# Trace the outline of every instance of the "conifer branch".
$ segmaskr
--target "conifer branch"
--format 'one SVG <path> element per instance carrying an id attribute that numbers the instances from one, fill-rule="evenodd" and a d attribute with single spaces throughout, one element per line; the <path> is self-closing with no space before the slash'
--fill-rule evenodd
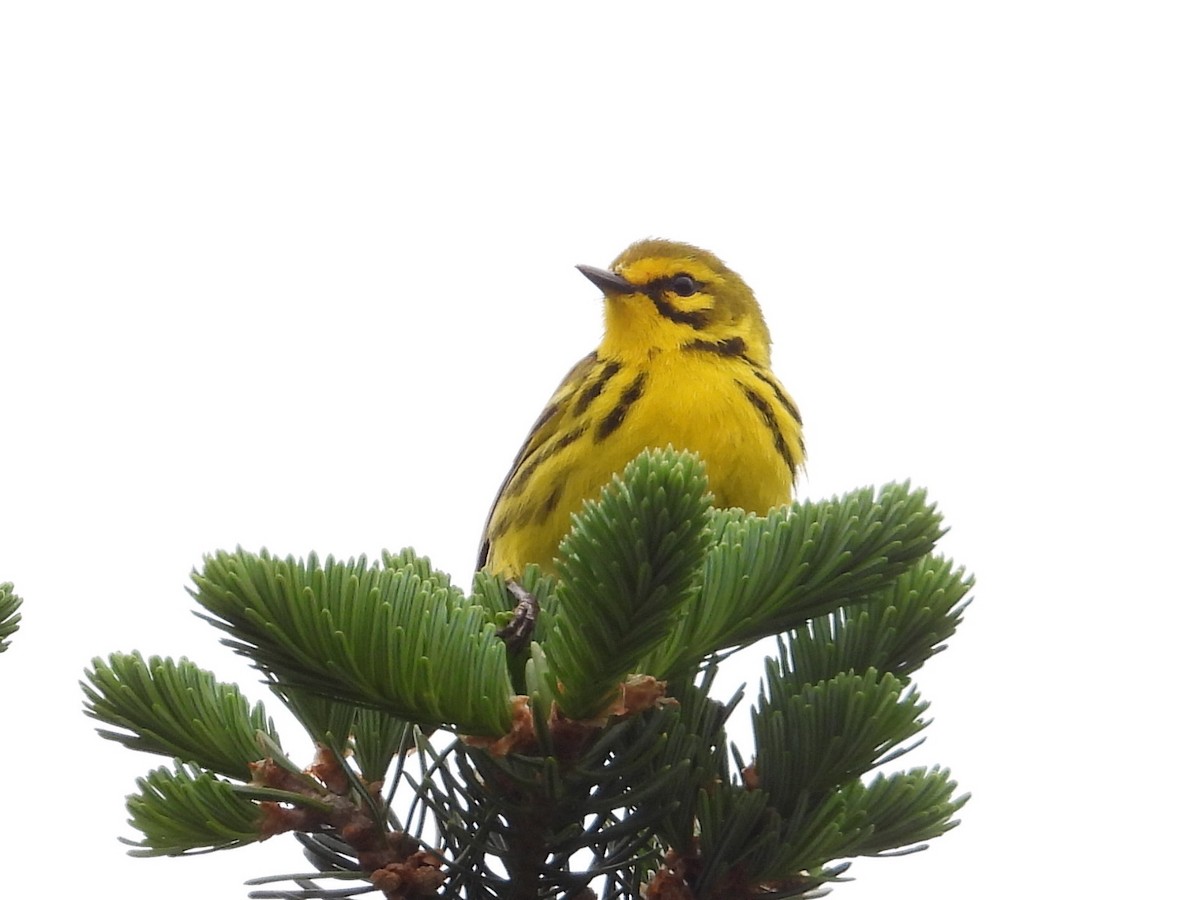
<path id="1" fill-rule="evenodd" d="M 910 852 L 949 830 L 966 799 L 943 768 L 878 775 L 878 767 L 904 753 L 925 726 L 925 707 L 911 678 L 958 628 L 972 579 L 932 552 L 941 518 L 920 492 L 901 484 L 778 509 L 763 517 L 710 508 L 703 468 L 696 457 L 667 450 L 642 454 L 574 522 L 554 577 L 529 567 L 520 583 L 541 605 L 530 643 L 510 652 L 495 630 L 512 617 L 510 590 L 499 577 L 477 573 L 469 598 L 413 550 L 385 553 L 379 563 L 283 559 L 240 551 L 211 556 L 194 576 L 193 594 L 230 646 L 249 658 L 321 747 L 315 764 L 303 771 L 285 757 L 261 708 L 189 663 L 117 653 L 86 672 L 87 712 L 105 725 L 104 737 L 178 760 L 140 780 L 128 804 L 141 855 L 181 854 L 230 847 L 286 831 L 296 834 L 316 872 L 255 881 L 296 883 L 256 893 L 264 898 L 343 896 L 346 890 L 317 886 L 323 879 L 368 881 L 390 900 L 430 896 L 473 898 L 774 898 L 814 896 L 842 877 L 850 858 Z M 722 702 L 711 695 L 720 657 L 767 633 L 780 639 L 751 712 L 753 753 L 748 764 L 727 740 L 726 722 L 742 693 Z M 389 808 L 399 782 L 412 789 L 412 805 L 405 820 Z M 438 749 L 423 733 L 443 724 L 459 732 Z"/>
<path id="2" fill-rule="evenodd" d="M 196 766 L 175 761 L 173 770 L 162 767 L 137 780 L 139 792 L 126 798 L 130 824 L 144 835 L 140 842 L 123 841 L 136 848 L 129 852 L 135 856 L 181 855 L 244 845 L 261 839 L 262 812 L 257 804 L 237 794 L 233 785 Z"/>
<path id="3" fill-rule="evenodd" d="M 364 557 L 350 564 L 329 559 L 322 566 L 313 554 L 305 562 L 240 551 L 208 557 L 201 573 L 193 573 L 194 597 L 208 613 L 204 618 L 230 635 L 224 642 L 249 658 L 285 691 L 295 687 L 316 695 L 372 706 L 400 718 L 425 725 L 450 725 L 467 734 L 500 736 L 510 728 L 512 692 L 503 645 L 494 639 L 494 626 L 484 608 L 470 603 L 442 575 L 432 575 L 415 561 L 368 565 Z"/>
<path id="4" fill-rule="evenodd" d="M 701 562 L 708 543 L 707 520 L 711 501 L 702 464 L 696 455 L 659 450 L 642 452 L 601 493 L 599 500 L 586 503 L 559 549 L 559 585 L 545 612 L 548 622 L 543 647 L 551 674 L 561 683 L 557 699 L 568 716 L 582 720 L 598 714 L 615 696 L 617 684 L 634 669 L 636 661 L 665 639 L 676 624 L 680 609 L 692 601 L 700 586 Z"/>
<path id="5" fill-rule="evenodd" d="M 756 772 L 759 786 L 771 795 L 782 816 L 790 818 L 801 809 L 809 794 L 822 794 L 865 773 L 879 763 L 885 755 L 926 726 L 920 717 L 927 707 L 913 689 L 906 689 L 897 677 L 868 668 L 864 674 L 843 673 L 814 685 L 801 683 L 784 668 L 768 660 L 766 689 L 751 713 L 758 758 Z"/>
<path id="6" fill-rule="evenodd" d="M 862 672 L 871 666 L 907 682 L 920 666 L 943 647 L 960 623 L 974 581 L 949 561 L 936 556 L 926 556 L 892 583 L 858 603 L 850 604 L 827 615 L 810 620 L 793 633 L 788 641 L 780 639 L 780 661 L 799 683 L 813 684 L 844 672 Z"/>
<path id="7" fill-rule="evenodd" d="M 871 828 L 857 844 L 840 851 L 846 855 L 878 856 L 908 848 L 908 852 L 925 848 L 925 842 L 941 835 L 959 824 L 953 817 L 970 798 L 967 794 L 954 796 L 958 784 L 950 779 L 948 771 L 936 767 L 876 776 L 869 784 L 854 782 L 845 789 L 848 805 L 853 809 L 861 810 Z"/>
<path id="8" fill-rule="evenodd" d="M 11 642 L 7 640 L 18 630 L 21 616 L 18 610 L 22 603 L 21 598 L 13 592 L 13 584 L 9 582 L 0 583 L 0 652 L 6 650 Z"/>
<path id="9" fill-rule="evenodd" d="M 257 736 L 261 731 L 277 741 L 273 725 L 260 701 L 252 709 L 237 685 L 217 682 L 213 675 L 183 658 L 177 662 L 152 655 L 148 663 L 136 654 L 111 653 L 107 663 L 97 657 L 85 674 L 88 683 L 80 683 L 86 697 L 85 714 L 123 731 L 97 729 L 101 736 L 136 750 L 178 758 L 232 778 L 244 780 L 249 776 L 249 765 L 263 757 Z"/>
<path id="10" fill-rule="evenodd" d="M 351 752 L 363 779 L 367 784 L 384 781 L 393 758 L 399 757 L 403 758 L 414 746 L 417 731 L 411 723 L 397 718 L 379 710 L 359 708 L 354 727 Z"/>
<path id="11" fill-rule="evenodd" d="M 705 656 L 802 626 L 812 619 L 863 599 L 886 586 L 931 551 L 942 531 L 940 515 L 925 500 L 925 491 L 910 491 L 907 484 L 891 484 L 877 491 L 865 488 L 834 500 L 811 501 L 780 507 L 761 517 L 738 510 L 716 510 L 711 520 L 715 544 L 706 557 L 702 588 L 666 644 L 646 659 L 641 670 L 671 680 L 692 671 Z"/>
<path id="12" fill-rule="evenodd" d="M 365 708 L 355 703 L 333 699 L 321 694 L 316 694 L 294 685 L 281 685 L 272 674 L 268 674 L 266 681 L 270 688 L 316 743 L 327 747 L 336 753 L 343 754 L 351 752 L 356 723 Z"/>

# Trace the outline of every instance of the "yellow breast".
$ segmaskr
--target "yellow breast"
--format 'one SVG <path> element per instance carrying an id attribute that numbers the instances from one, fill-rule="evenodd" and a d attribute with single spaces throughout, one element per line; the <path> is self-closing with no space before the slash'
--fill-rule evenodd
<path id="1" fill-rule="evenodd" d="M 709 350 L 675 349 L 649 353 L 637 360 L 589 357 L 568 376 L 532 433 L 497 500 L 486 532 L 488 569 L 516 576 L 530 562 L 550 566 L 560 540 L 570 527 L 570 517 L 644 448 L 670 446 L 695 452 L 705 461 L 715 505 L 762 513 L 790 499 L 796 468 L 804 461 L 799 418 L 794 404 L 770 372 L 740 357 Z"/>

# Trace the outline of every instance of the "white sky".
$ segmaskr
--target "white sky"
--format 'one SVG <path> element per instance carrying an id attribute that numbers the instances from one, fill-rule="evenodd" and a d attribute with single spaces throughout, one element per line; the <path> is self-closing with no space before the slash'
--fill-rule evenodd
<path id="1" fill-rule="evenodd" d="M 1179 895 L 1190 882 L 1197 795 L 1184 765 L 1195 701 L 1183 668 L 1196 652 L 1196 532 L 1195 343 L 1200 235 L 1197 16 L 1191 3 L 814 4 L 755 8 L 688 4 L 466 5 L 418 15 L 397 4 L 209 3 L 9 3 L 0 13 L 0 574 L 26 598 L 23 627 L 0 660 L 0 760 L 7 777 L 0 839 L 21 896 L 57 895 L 80 883 L 130 899 L 244 897 L 243 878 L 304 867 L 291 840 L 192 860 L 141 861 L 123 855 L 124 796 L 157 761 L 96 738 L 75 681 L 92 656 L 120 649 L 189 657 L 262 697 L 253 675 L 192 613 L 183 585 L 204 552 L 237 546 L 348 555 L 413 545 L 465 583 L 485 512 L 518 444 L 560 376 L 599 339 L 600 299 L 573 264 L 606 264 L 631 240 L 654 234 L 714 249 L 756 288 L 775 339 L 775 369 L 802 405 L 811 457 L 801 493 L 819 497 L 906 476 L 929 488 L 954 528 L 943 548 L 979 576 L 964 630 L 918 680 L 937 720 L 910 763 L 946 763 L 973 796 L 958 830 L 912 858 L 856 863 L 841 899 Z M 750 659 L 731 679 L 758 680 Z"/>

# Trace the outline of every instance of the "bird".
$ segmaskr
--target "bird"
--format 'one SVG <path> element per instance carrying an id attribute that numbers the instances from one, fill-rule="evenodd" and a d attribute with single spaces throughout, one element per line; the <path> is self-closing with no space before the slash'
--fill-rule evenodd
<path id="1" fill-rule="evenodd" d="M 633 242 L 607 269 L 585 265 L 575 267 L 604 295 L 604 330 L 600 344 L 569 371 L 530 430 L 492 504 L 478 553 L 477 568 L 517 580 L 530 562 L 552 571 L 557 547 L 571 526 L 571 518 L 643 449 L 667 447 L 695 452 L 704 460 L 713 504 L 761 514 L 792 499 L 796 476 L 806 460 L 801 415 L 793 399 L 770 368 L 770 334 L 755 296 L 743 279 L 712 253 L 690 244 L 653 238 Z"/>

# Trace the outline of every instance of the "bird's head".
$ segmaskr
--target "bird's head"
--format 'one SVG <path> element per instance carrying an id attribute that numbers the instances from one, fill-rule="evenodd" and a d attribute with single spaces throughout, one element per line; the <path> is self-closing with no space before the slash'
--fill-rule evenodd
<path id="1" fill-rule="evenodd" d="M 654 239 L 635 242 L 615 259 L 609 270 L 582 265 L 577 268 L 604 293 L 606 328 L 601 353 L 636 356 L 685 347 L 696 342 L 721 343 L 733 355 L 743 355 L 761 365 L 769 364 L 769 334 L 756 299 L 741 277 L 713 254 L 689 244 Z"/>

